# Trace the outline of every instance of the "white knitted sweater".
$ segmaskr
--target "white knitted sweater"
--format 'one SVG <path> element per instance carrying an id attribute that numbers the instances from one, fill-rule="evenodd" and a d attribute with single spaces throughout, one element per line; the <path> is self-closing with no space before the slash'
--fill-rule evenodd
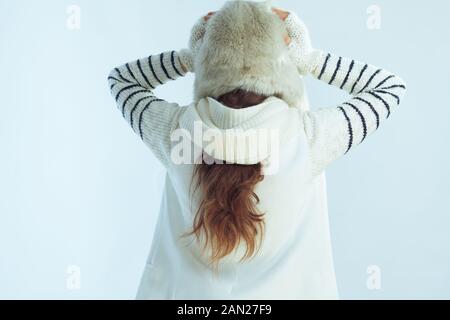
<path id="1" fill-rule="evenodd" d="M 314 54 L 298 61 L 299 71 L 308 74 L 324 83 L 347 91 L 351 96 L 348 100 L 333 107 L 304 111 L 293 108 L 284 108 L 283 102 L 273 96 L 262 105 L 240 110 L 225 107 L 213 99 L 201 102 L 210 109 L 200 108 L 201 117 L 223 129 L 252 124 L 259 126 L 270 123 L 271 116 L 255 118 L 269 107 L 281 107 L 286 117 L 296 121 L 297 138 L 286 143 L 286 150 L 281 153 L 287 160 L 282 166 L 280 175 L 263 181 L 257 192 L 262 194 L 262 206 L 269 211 L 267 238 L 261 254 L 253 263 L 239 266 L 231 256 L 219 279 L 213 278 L 197 247 L 179 241 L 177 236 L 192 226 L 193 213 L 188 206 L 188 188 L 192 167 L 188 165 L 175 165 L 171 159 L 171 133 L 182 125 L 188 114 L 199 110 L 198 105 L 183 106 L 165 101 L 155 96 L 155 87 L 184 76 L 179 51 L 167 51 L 130 62 L 113 69 L 108 78 L 111 92 L 122 115 L 137 134 L 168 170 L 157 230 L 138 294 L 138 298 L 337 298 L 328 228 L 325 187 L 320 181 L 327 166 L 367 139 L 397 108 L 406 90 L 403 80 L 387 70 L 351 59 L 316 50 Z M 288 27 L 296 28 L 289 17 L 286 22 Z M 290 30 L 291 34 L 300 31 Z M 283 128 L 283 122 L 277 126 Z"/>
<path id="2" fill-rule="evenodd" d="M 310 75 L 327 84 L 343 89 L 352 95 L 351 99 L 333 107 L 298 113 L 302 120 L 310 143 L 312 158 L 317 173 L 325 169 L 328 164 L 350 151 L 354 147 L 362 142 L 380 126 L 398 106 L 406 90 L 403 80 L 385 69 L 328 53 L 322 53 L 318 65 Z M 134 130 L 165 166 L 170 162 L 170 152 L 171 148 L 170 133 L 179 126 L 178 120 L 187 108 L 176 103 L 170 103 L 158 98 L 154 92 L 155 87 L 185 75 L 180 62 L 177 51 L 168 51 L 127 63 L 112 70 L 108 78 L 112 94 L 122 115 Z M 230 109 L 230 117 L 234 110 Z"/>

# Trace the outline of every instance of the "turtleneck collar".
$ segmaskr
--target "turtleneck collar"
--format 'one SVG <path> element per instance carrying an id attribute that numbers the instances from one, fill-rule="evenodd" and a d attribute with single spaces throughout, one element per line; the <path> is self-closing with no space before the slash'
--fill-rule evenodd
<path id="1" fill-rule="evenodd" d="M 224 105 L 215 99 L 210 97 L 206 97 L 199 102 L 196 109 L 202 114 L 208 114 L 210 120 L 217 128 L 224 129 L 229 129 L 237 127 L 247 123 L 248 121 L 252 120 L 257 121 L 258 115 L 261 115 L 261 111 L 264 109 L 270 108 L 271 114 L 288 108 L 288 105 L 283 103 L 285 101 L 273 96 L 268 98 L 261 103 L 251 107 L 236 109 Z"/>
<path id="2" fill-rule="evenodd" d="M 230 163 L 249 164 L 254 164 L 266 159 L 273 150 L 273 143 L 267 133 L 273 134 L 277 135 L 277 144 L 282 145 L 293 137 L 298 134 L 301 125 L 299 121 L 298 109 L 292 108 L 283 100 L 275 96 L 271 96 L 258 105 L 239 109 L 231 108 L 210 97 L 203 98 L 198 103 L 194 103 L 187 107 L 180 118 L 179 123 L 180 128 L 186 130 L 194 143 L 208 153 L 210 152 L 203 148 L 207 147 L 214 150 L 214 154 L 209 154 L 217 159 L 224 160 Z M 237 151 L 229 153 L 227 147 L 231 145 L 235 148 L 235 138 L 243 142 L 248 138 L 246 131 L 251 129 L 262 129 L 265 134 L 258 138 L 258 150 L 257 154 L 253 153 L 249 149 L 242 153 Z M 208 132 L 220 132 L 220 136 L 210 141 L 203 141 L 203 134 L 211 129 L 215 131 Z M 227 134 L 233 132 L 234 136 L 229 137 Z M 200 140 L 197 140 L 198 134 L 200 133 Z M 202 132 L 197 132 L 199 127 Z"/>

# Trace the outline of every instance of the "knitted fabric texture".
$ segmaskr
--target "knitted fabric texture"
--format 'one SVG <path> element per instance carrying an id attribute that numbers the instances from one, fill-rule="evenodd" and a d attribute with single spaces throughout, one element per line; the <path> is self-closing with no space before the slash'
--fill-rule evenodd
<path id="1" fill-rule="evenodd" d="M 194 65 L 194 59 L 198 54 L 203 38 L 205 34 L 205 30 L 207 22 L 202 16 L 194 25 L 191 30 L 191 34 L 188 45 L 188 48 L 181 49 L 179 52 L 181 62 L 182 62 L 189 72 L 195 72 Z"/>
<path id="2" fill-rule="evenodd" d="M 286 28 L 291 41 L 288 46 L 290 56 L 296 65 L 298 70 L 301 75 L 306 75 L 312 72 L 312 71 L 318 64 L 320 60 L 320 51 L 313 49 L 310 38 L 309 32 L 304 23 L 300 19 L 295 12 L 289 11 L 289 13 L 285 21 Z"/>

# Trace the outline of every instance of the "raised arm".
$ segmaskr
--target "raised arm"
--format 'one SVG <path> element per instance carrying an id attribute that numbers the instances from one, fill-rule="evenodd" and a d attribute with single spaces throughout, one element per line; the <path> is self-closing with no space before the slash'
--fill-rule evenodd
<path id="1" fill-rule="evenodd" d="M 154 90 L 159 86 L 183 76 L 187 73 L 179 58 L 178 51 L 167 51 L 159 54 L 151 55 L 147 57 L 126 63 L 113 69 L 110 73 L 108 77 L 111 92 L 117 104 L 118 109 L 133 129 L 161 162 L 166 165 L 169 160 L 170 150 L 170 133 L 177 124 L 177 120 L 182 108 L 176 103 L 170 103 L 159 98 L 155 95 Z"/>
<path id="2" fill-rule="evenodd" d="M 133 129 L 156 156 L 166 167 L 170 160 L 170 134 L 177 127 L 179 118 L 184 110 L 176 103 L 170 103 L 159 98 L 153 92 L 159 86 L 183 76 L 190 72 L 194 72 L 194 59 L 202 42 L 209 16 L 199 18 L 191 29 L 191 35 L 187 47 L 176 51 L 167 51 L 129 62 L 113 69 L 108 77 L 111 93 L 116 101 L 118 109 Z"/>
<path id="3" fill-rule="evenodd" d="M 348 92 L 353 97 L 335 107 L 323 108 L 300 113 L 302 118 L 311 149 L 313 171 L 316 175 L 323 170 L 334 160 L 345 154 L 364 141 L 395 111 L 406 91 L 405 84 L 401 78 L 385 69 L 351 59 L 324 52 L 311 48 L 307 31 L 303 24 L 294 13 L 290 12 L 285 22 L 293 41 L 290 46 L 290 50 L 295 50 L 297 46 L 302 46 L 302 55 L 295 55 L 300 73 L 309 74 L 325 83 L 339 88 Z"/>

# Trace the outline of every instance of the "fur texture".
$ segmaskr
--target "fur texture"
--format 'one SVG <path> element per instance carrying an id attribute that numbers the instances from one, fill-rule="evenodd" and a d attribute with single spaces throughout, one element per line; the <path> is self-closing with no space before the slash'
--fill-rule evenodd
<path id="1" fill-rule="evenodd" d="M 194 61 L 195 69 L 194 98 L 196 103 L 207 96 L 215 98 L 237 88 L 255 92 L 269 96 L 276 96 L 287 102 L 290 107 L 307 108 L 305 100 L 303 96 L 304 90 L 303 82 L 295 64 L 290 57 L 287 46 L 284 41 L 284 36 L 287 32 L 283 22 L 271 9 L 271 1 L 259 2 L 236 0 L 226 2 L 222 8 L 214 14 L 207 23 L 204 37 Z"/>

